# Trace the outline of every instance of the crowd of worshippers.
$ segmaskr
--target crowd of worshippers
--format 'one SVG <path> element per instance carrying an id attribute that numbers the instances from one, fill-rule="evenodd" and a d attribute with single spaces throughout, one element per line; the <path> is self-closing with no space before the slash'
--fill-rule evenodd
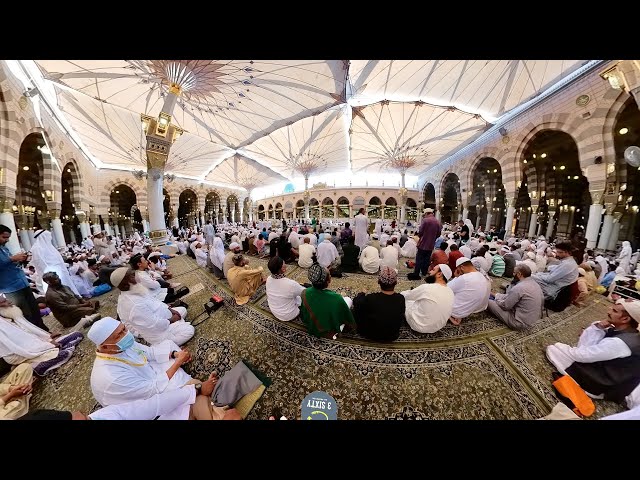
<path id="1" fill-rule="evenodd" d="M 399 229 L 399 224 L 370 221 L 362 209 L 351 224 L 299 224 L 275 226 L 271 222 L 213 225 L 210 221 L 201 228 L 174 230 L 176 253 L 192 256 L 200 266 L 228 282 L 238 306 L 247 303 L 261 285 L 265 284 L 269 309 L 279 321 L 301 320 L 311 335 L 332 339 L 350 330 L 377 342 L 395 341 L 404 322 L 417 333 L 434 333 L 450 322 L 459 326 L 470 315 L 487 310 L 513 330 L 529 329 L 542 318 L 544 308 L 560 311 L 571 304 L 581 304 L 591 291 L 601 292 L 609 275 L 610 285 L 624 281 L 630 287 L 637 261 L 625 245 L 615 261 L 585 250 L 583 241 L 549 243 L 542 237 L 535 241 L 505 236 L 505 231 L 475 231 L 470 221 L 442 225 L 428 208 L 416 229 Z M 179 299 L 188 291 L 172 281 L 165 256 L 136 232 L 128 241 L 100 234 L 85 239 L 82 245 L 59 250 L 53 247 L 50 231 L 37 231 L 32 252 L 10 255 L 6 247 L 0 247 L 1 299 L 0 357 L 15 368 L 3 384 L 8 389 L 0 404 L 13 405 L 7 419 L 23 415 L 31 393 L 30 376 L 42 376 L 67 362 L 84 336 L 79 330 L 91 326 L 88 336 L 98 347 L 91 382 L 93 395 L 103 407 L 123 406 L 93 417 L 77 413 L 83 418 L 130 418 L 136 412 L 159 411 L 164 402 L 181 401 L 180 418 L 213 419 L 238 417 L 227 405 L 211 405 L 209 390 L 220 384 L 214 376 L 204 381 L 192 380 L 180 367 L 192 357 L 180 347 L 194 335 L 194 327 L 185 320 L 187 305 Z M 596 341 L 617 345 L 607 356 L 570 355 L 576 349 L 563 350 L 566 358 L 554 365 L 563 373 L 574 363 L 601 363 L 631 357 L 622 363 L 627 374 L 620 374 L 625 400 L 637 385 L 634 363 L 640 350 L 635 303 L 617 290 L 607 290 L 610 299 L 618 301 L 608 319 L 594 327 L 604 334 Z M 331 279 L 345 272 L 377 275 L 380 292 L 358 294 L 352 299 L 331 290 Z M 96 287 L 103 285 L 104 291 L 118 288 L 118 318 L 99 319 Z M 423 285 L 396 293 L 400 257 L 414 270 L 407 278 L 424 281 Z M 42 321 L 42 316 L 51 313 L 63 327 L 76 327 L 67 335 L 52 335 Z M 309 282 L 301 284 L 285 276 L 288 262 L 307 269 Z M 249 266 L 249 256 L 268 257 L 268 272 Z M 492 291 L 491 277 L 506 277 L 501 293 Z M 607 397 L 607 386 L 585 388 L 591 395 Z M 7 243 L 11 230 L 0 225 L 0 245 Z M 190 382 L 197 387 L 187 395 L 182 387 Z M 79 291 L 74 275 L 87 281 Z"/>

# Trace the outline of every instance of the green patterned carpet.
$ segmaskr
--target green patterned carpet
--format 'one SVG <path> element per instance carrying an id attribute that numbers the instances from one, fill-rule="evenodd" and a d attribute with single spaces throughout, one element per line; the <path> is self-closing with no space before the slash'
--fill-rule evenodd
<path id="1" fill-rule="evenodd" d="M 198 318 L 195 336 L 185 345 L 196 358 L 184 368 L 193 375 L 203 379 L 213 370 L 221 374 L 228 370 L 240 359 L 245 359 L 266 374 L 273 382 L 251 412 L 248 419 L 266 419 L 277 406 L 289 418 L 299 418 L 301 399 L 314 390 L 327 391 L 338 401 L 340 419 L 534 419 L 547 415 L 556 401 L 551 385 L 553 367 L 545 358 L 544 347 L 557 341 L 575 344 L 582 328 L 605 315 L 607 304 L 603 297 L 591 296 L 584 308 L 571 307 L 560 314 L 552 313 L 527 333 L 513 332 L 486 314 L 473 315 L 458 326 L 450 324 L 435 334 L 418 334 L 403 326 L 399 340 L 391 344 L 376 344 L 351 333 L 334 341 L 308 336 L 302 323 L 277 321 L 269 311 L 264 287 L 260 288 L 247 305 L 236 307 L 226 282 L 217 280 L 188 257 L 182 256 L 168 261 L 175 280 L 191 288 L 192 293 L 183 299 L 190 305 L 188 319 Z M 78 347 L 72 360 L 36 385 L 30 408 L 51 408 L 90 411 L 96 407 L 89 385 L 94 347 L 86 338 Z M 342 279 L 334 278 L 330 287 L 345 295 L 378 290 L 376 276 L 363 274 L 346 274 Z M 203 305 L 214 292 L 225 298 L 225 306 L 208 318 L 200 315 Z M 117 291 L 100 296 L 102 315 L 115 315 Z M 619 405 L 597 400 L 595 418 L 623 410 Z M 407 281 L 408 268 L 401 266 L 398 291 L 419 285 L 419 281 Z M 307 281 L 306 270 L 290 264 L 286 275 L 298 281 Z M 55 330 L 61 329 L 55 319 L 48 317 L 45 322 Z M 251 264 L 266 266 L 268 259 L 251 258 Z M 503 281 L 495 280 L 496 287 Z"/>

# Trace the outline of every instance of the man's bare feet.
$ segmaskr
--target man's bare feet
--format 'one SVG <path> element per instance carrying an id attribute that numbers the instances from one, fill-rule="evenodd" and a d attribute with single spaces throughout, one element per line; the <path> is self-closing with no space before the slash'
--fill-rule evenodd
<path id="1" fill-rule="evenodd" d="M 452 324 L 456 325 L 460 325 L 462 319 L 453 317 L 450 317 L 449 320 Z"/>

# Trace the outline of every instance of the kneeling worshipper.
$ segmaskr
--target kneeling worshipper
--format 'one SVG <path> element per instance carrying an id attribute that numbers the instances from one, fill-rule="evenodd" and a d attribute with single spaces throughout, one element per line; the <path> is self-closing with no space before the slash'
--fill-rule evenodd
<path id="1" fill-rule="evenodd" d="M 491 290 L 491 282 L 488 277 L 476 269 L 469 258 L 465 257 L 457 259 L 455 277 L 448 284 L 449 288 L 454 292 L 454 301 L 453 308 L 450 320 L 454 325 L 459 325 L 463 319 L 472 314 L 484 311 L 487 307 Z"/>
<path id="2" fill-rule="evenodd" d="M 586 393 L 593 398 L 608 400 L 623 404 L 626 397 L 632 393 L 640 383 L 640 333 L 637 326 L 640 321 L 640 301 L 620 301 L 608 309 L 608 318 L 594 323 L 583 331 L 575 348 L 563 343 L 556 343 L 547 347 L 546 356 L 560 373 L 571 376 Z"/>
<path id="3" fill-rule="evenodd" d="M 301 293 L 302 303 L 300 310 L 303 322 L 307 328 L 308 333 L 315 336 L 336 339 L 338 334 L 347 326 L 355 329 L 356 325 L 351 309 L 352 302 L 350 298 L 342 296 L 336 292 L 328 289 L 331 280 L 331 276 L 328 269 L 315 262 L 308 270 L 308 277 L 312 287 L 307 288 Z"/>
<path id="4" fill-rule="evenodd" d="M 185 321 L 187 309 L 183 307 L 171 307 L 152 296 L 144 285 L 137 283 L 135 271 L 127 267 L 122 267 L 111 273 L 111 283 L 122 291 L 118 297 L 117 312 L 120 319 L 133 334 L 142 336 L 150 345 L 156 345 L 166 340 L 170 340 L 178 345 L 182 345 L 192 338 L 196 330 L 190 323 Z"/>
<path id="5" fill-rule="evenodd" d="M 210 248 L 209 253 L 209 257 L 213 267 L 213 272 L 217 279 L 221 279 L 224 278 L 223 265 L 225 259 L 224 246 L 222 240 L 219 236 L 215 236 L 213 240 L 213 244 Z"/>
<path id="6" fill-rule="evenodd" d="M 379 256 L 378 249 L 372 246 L 370 240 L 368 240 L 365 247 L 362 252 L 359 260 L 362 270 L 367 273 L 372 274 L 377 273 L 380 267 L 380 263 L 381 261 Z"/>
<path id="7" fill-rule="evenodd" d="M 145 399 L 141 399 L 101 408 L 89 414 L 77 411 L 37 410 L 26 415 L 20 420 L 153 420 L 157 419 L 162 420 L 243 420 L 236 409 L 232 408 L 214 406 L 211 402 L 211 397 L 218 380 L 214 373 L 208 380 L 202 383 L 200 387 L 196 384 L 188 384 L 176 389 L 162 392 Z"/>
<path id="8" fill-rule="evenodd" d="M 19 365 L 25 363 L 31 366 L 37 375 L 42 376 L 66 363 L 71 357 L 77 344 L 85 337 L 80 332 L 74 332 L 64 336 L 54 336 L 29 322 L 25 319 L 20 309 L 3 298 L 0 302 L 0 355 L 9 365 Z"/>
<path id="9" fill-rule="evenodd" d="M 412 235 L 407 239 L 403 245 L 401 245 L 400 254 L 402 257 L 409 258 L 415 258 L 417 254 L 417 243 Z"/>
<path id="10" fill-rule="evenodd" d="M 361 292 L 353 299 L 353 314 L 357 325 L 358 333 L 364 337 L 378 342 L 390 342 L 396 340 L 399 336 L 400 328 L 404 322 L 405 298 L 394 290 L 397 283 L 397 270 L 388 266 L 382 266 L 378 276 L 378 281 L 381 291 L 368 294 Z"/>
<path id="11" fill-rule="evenodd" d="M 15 367 L 5 378 L 0 381 L 0 420 L 14 420 L 25 415 L 28 411 L 32 391 L 33 369 L 29 364 L 24 363 Z"/>
<path id="12" fill-rule="evenodd" d="M 269 309 L 276 318 L 282 321 L 289 321 L 298 317 L 300 312 L 301 298 L 300 296 L 305 287 L 299 283 L 291 279 L 286 277 L 286 264 L 281 257 L 276 256 L 270 259 L 268 266 L 271 274 L 266 281 L 266 291 Z"/>
<path id="13" fill-rule="evenodd" d="M 443 328 L 451 316 L 454 302 L 454 294 L 447 284 L 453 273 L 447 264 L 437 264 L 428 274 L 425 278 L 426 283 L 413 289 L 401 292 L 406 302 L 405 314 L 407 322 L 413 331 L 423 333 L 433 333 Z"/>
<path id="14" fill-rule="evenodd" d="M 227 278 L 234 295 L 237 305 L 243 305 L 247 303 L 256 290 L 266 281 L 262 278 L 263 266 L 253 269 L 248 267 L 249 260 L 244 258 L 243 254 L 239 253 L 234 255 L 232 259 L 234 266 L 229 269 L 227 273 Z"/>

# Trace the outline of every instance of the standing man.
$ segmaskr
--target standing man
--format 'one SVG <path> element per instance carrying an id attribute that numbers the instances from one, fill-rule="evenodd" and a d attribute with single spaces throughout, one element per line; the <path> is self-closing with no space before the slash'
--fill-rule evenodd
<path id="1" fill-rule="evenodd" d="M 214 225 L 213 227 L 211 220 L 208 220 L 207 224 L 203 227 L 206 243 L 210 246 L 214 245 L 213 244 L 215 231 Z"/>
<path id="2" fill-rule="evenodd" d="M 368 229 L 369 227 L 369 220 L 365 213 L 365 208 L 360 208 L 358 215 L 356 215 L 354 219 L 355 239 L 355 245 L 359 247 L 361 251 L 366 247 L 369 239 Z"/>
<path id="3" fill-rule="evenodd" d="M 428 208 L 424 210 L 422 222 L 417 233 L 420 238 L 417 247 L 417 253 L 414 272 L 407 275 L 407 278 L 411 280 L 417 280 L 428 273 L 428 268 L 432 251 L 434 247 L 435 241 L 440 234 L 442 227 L 439 221 L 435 218 L 433 209 Z"/>
<path id="4" fill-rule="evenodd" d="M 27 254 L 22 252 L 12 256 L 5 245 L 10 240 L 11 230 L 6 226 L 0 224 L 0 293 L 4 294 L 6 298 L 21 309 L 25 318 L 38 327 L 48 332 L 48 327 L 44 324 L 40 314 L 40 310 L 36 301 L 34 295 L 29 286 L 29 283 L 23 270 L 18 264 L 27 260 Z"/>

